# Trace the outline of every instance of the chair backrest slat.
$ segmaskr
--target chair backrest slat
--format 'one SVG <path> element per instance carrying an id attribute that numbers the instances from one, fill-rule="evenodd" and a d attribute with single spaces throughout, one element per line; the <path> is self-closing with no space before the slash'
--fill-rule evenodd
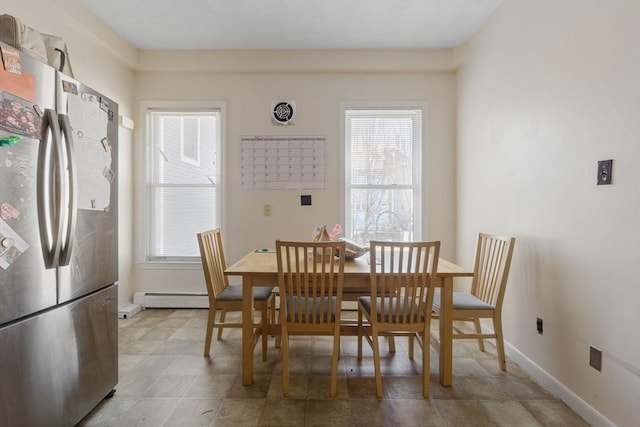
<path id="1" fill-rule="evenodd" d="M 476 297 L 498 309 L 501 307 L 503 299 L 515 242 L 515 238 L 492 235 L 483 233 L 479 233 L 477 243 L 474 270 L 474 276 L 472 281 L 471 292 Z"/>
<path id="2" fill-rule="evenodd" d="M 406 324 L 421 323 L 431 315 L 434 288 L 436 281 L 440 242 L 404 242 L 370 241 L 370 274 L 372 305 L 372 312 L 377 313 L 374 317 L 378 323 L 401 323 Z"/>

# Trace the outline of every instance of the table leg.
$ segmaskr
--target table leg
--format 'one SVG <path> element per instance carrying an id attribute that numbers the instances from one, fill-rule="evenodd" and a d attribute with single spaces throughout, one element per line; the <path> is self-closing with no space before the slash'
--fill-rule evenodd
<path id="1" fill-rule="evenodd" d="M 253 301 L 253 278 L 249 276 L 244 276 L 242 285 L 243 289 L 242 296 L 242 381 L 243 385 L 251 385 L 253 382 L 253 315 L 254 308 Z"/>
<path id="2" fill-rule="evenodd" d="M 452 361 L 453 351 L 452 347 L 453 335 L 453 277 L 443 277 L 443 286 L 441 292 L 441 304 L 439 324 L 440 332 L 440 346 L 439 363 L 440 383 L 444 386 L 452 386 Z"/>

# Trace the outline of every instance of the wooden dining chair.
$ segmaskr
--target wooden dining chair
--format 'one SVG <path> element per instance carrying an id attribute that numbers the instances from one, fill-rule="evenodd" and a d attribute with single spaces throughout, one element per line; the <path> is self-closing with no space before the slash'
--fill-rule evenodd
<path id="1" fill-rule="evenodd" d="M 242 311 L 242 285 L 230 285 L 223 271 L 227 268 L 220 229 L 214 229 L 197 234 L 209 301 L 209 308 L 205 339 L 204 356 L 208 357 L 210 353 L 213 329 L 218 328 L 217 340 L 221 340 L 223 328 L 242 328 L 242 323 L 225 322 L 226 313 Z M 253 287 L 254 303 L 255 309 L 261 311 L 261 324 L 254 324 L 255 332 L 254 347 L 261 335 L 262 338 L 262 360 L 267 360 L 267 336 L 266 332 L 269 322 L 276 322 L 275 299 L 273 292 L 274 286 Z M 217 324 L 215 318 L 218 310 L 220 310 L 220 318 Z"/>
<path id="2" fill-rule="evenodd" d="M 342 299 L 345 253 L 345 242 L 294 242 L 276 240 L 276 247 L 280 304 L 280 320 L 282 335 L 281 345 L 282 357 L 283 396 L 287 397 L 289 389 L 289 370 L 288 366 L 289 350 L 289 336 L 294 334 L 299 335 L 333 335 L 333 344 L 330 397 L 335 397 L 337 392 L 337 374 L 340 343 L 340 319 Z"/>
<path id="3" fill-rule="evenodd" d="M 423 397 L 429 397 L 430 353 L 430 325 L 440 246 L 440 241 L 426 242 L 404 242 L 370 241 L 370 295 L 358 297 L 358 359 L 362 360 L 362 341 L 363 335 L 372 348 L 373 352 L 377 398 L 382 398 L 382 384 L 380 362 L 379 336 L 409 336 L 409 358 L 413 360 L 414 340 L 422 347 Z M 367 319 L 368 325 L 364 324 L 363 317 Z"/>
<path id="4" fill-rule="evenodd" d="M 502 306 L 515 242 L 515 238 L 479 233 L 478 235 L 475 255 L 474 270 L 470 292 L 453 292 L 453 321 L 473 322 L 475 327 L 475 333 L 466 333 L 454 326 L 453 339 L 477 339 L 480 351 L 484 351 L 484 339 L 495 339 L 499 366 L 502 371 L 506 370 L 502 324 Z M 480 321 L 483 318 L 493 319 L 493 332 L 483 333 Z M 439 295 L 434 301 L 434 316 L 438 318 L 440 309 L 440 300 Z"/>

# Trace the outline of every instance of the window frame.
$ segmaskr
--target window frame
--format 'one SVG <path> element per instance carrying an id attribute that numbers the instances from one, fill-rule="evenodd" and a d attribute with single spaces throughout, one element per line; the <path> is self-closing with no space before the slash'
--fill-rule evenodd
<path id="1" fill-rule="evenodd" d="M 221 101 L 141 101 L 140 106 L 140 115 L 142 123 L 141 137 L 143 150 L 140 155 L 143 165 L 138 182 L 140 183 L 139 199 L 138 242 L 137 259 L 142 268 L 161 269 L 195 269 L 201 266 L 200 257 L 162 257 L 156 258 L 150 257 L 150 251 L 152 244 L 152 234 L 153 220 L 151 213 L 153 199 L 152 182 L 155 165 L 152 150 L 154 145 L 152 139 L 154 132 L 151 114 L 155 112 L 196 113 L 203 113 L 210 112 L 218 114 L 219 129 L 217 129 L 218 139 L 218 144 L 216 148 L 216 175 L 213 182 L 216 187 L 216 217 L 219 223 L 214 226 L 224 229 L 224 221 L 222 205 L 224 199 L 225 187 L 223 178 L 225 137 L 226 103 Z M 181 141 L 180 153 L 182 158 L 183 141 Z M 194 164 L 193 159 L 187 159 L 186 163 Z M 203 184 L 193 184 L 193 187 L 202 187 Z"/>
<path id="2" fill-rule="evenodd" d="M 425 164 L 425 150 L 426 133 L 425 129 L 427 106 L 425 101 L 346 101 L 340 103 L 340 208 L 342 221 L 344 228 L 344 236 L 350 238 L 352 230 L 351 217 L 351 210 L 347 203 L 350 199 L 352 188 L 364 188 L 368 186 L 350 186 L 351 171 L 346 168 L 350 165 L 350 157 L 347 121 L 347 111 L 352 110 L 369 110 L 374 111 L 397 110 L 420 110 L 420 135 L 414 145 L 416 152 L 413 157 L 413 175 L 414 183 L 410 185 L 395 186 L 392 188 L 411 188 L 415 191 L 413 199 L 413 240 L 422 240 L 423 226 L 425 219 L 423 215 L 423 205 L 425 198 L 423 191 L 425 187 L 423 180 Z"/>

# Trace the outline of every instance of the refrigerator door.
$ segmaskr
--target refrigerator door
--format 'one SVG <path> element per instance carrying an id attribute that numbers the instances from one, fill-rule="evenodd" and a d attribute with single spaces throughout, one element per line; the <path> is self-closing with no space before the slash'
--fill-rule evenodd
<path id="1" fill-rule="evenodd" d="M 43 196 L 48 198 L 47 207 L 38 206 L 38 183 L 43 174 L 53 173 L 52 167 L 54 150 L 39 150 L 42 145 L 52 146 L 51 132 L 43 132 L 44 111 L 55 108 L 55 70 L 29 57 L 14 50 L 19 62 L 20 74 L 10 73 L 0 62 L 0 141 L 0 193 L 0 325 L 7 323 L 53 306 L 56 302 L 56 268 L 46 268 L 43 252 L 50 251 L 49 243 L 55 239 L 55 220 L 49 216 L 55 209 L 53 195 L 54 178 L 47 176 Z M 0 44 L 4 57 L 11 51 L 7 45 Z M 47 170 L 38 170 L 39 154 L 46 157 L 40 160 Z M 39 222 L 38 213 L 40 208 L 48 217 Z M 46 133 L 47 141 L 41 145 L 39 138 Z"/>
<path id="2" fill-rule="evenodd" d="M 117 284 L 103 290 L 41 314 L 30 317 L 0 329 L 0 377 L 3 385 L 0 389 L 0 426 L 74 426 L 115 388 L 118 377 L 117 300 Z"/>
<path id="3" fill-rule="evenodd" d="M 63 134 L 66 168 L 71 183 L 75 180 L 76 184 L 71 186 L 67 205 L 70 211 L 65 226 L 65 234 L 68 238 L 61 251 L 58 302 L 62 303 L 89 293 L 116 282 L 118 277 L 117 250 L 117 173 L 118 105 L 111 100 L 68 76 L 57 73 L 57 100 L 60 126 Z"/>

